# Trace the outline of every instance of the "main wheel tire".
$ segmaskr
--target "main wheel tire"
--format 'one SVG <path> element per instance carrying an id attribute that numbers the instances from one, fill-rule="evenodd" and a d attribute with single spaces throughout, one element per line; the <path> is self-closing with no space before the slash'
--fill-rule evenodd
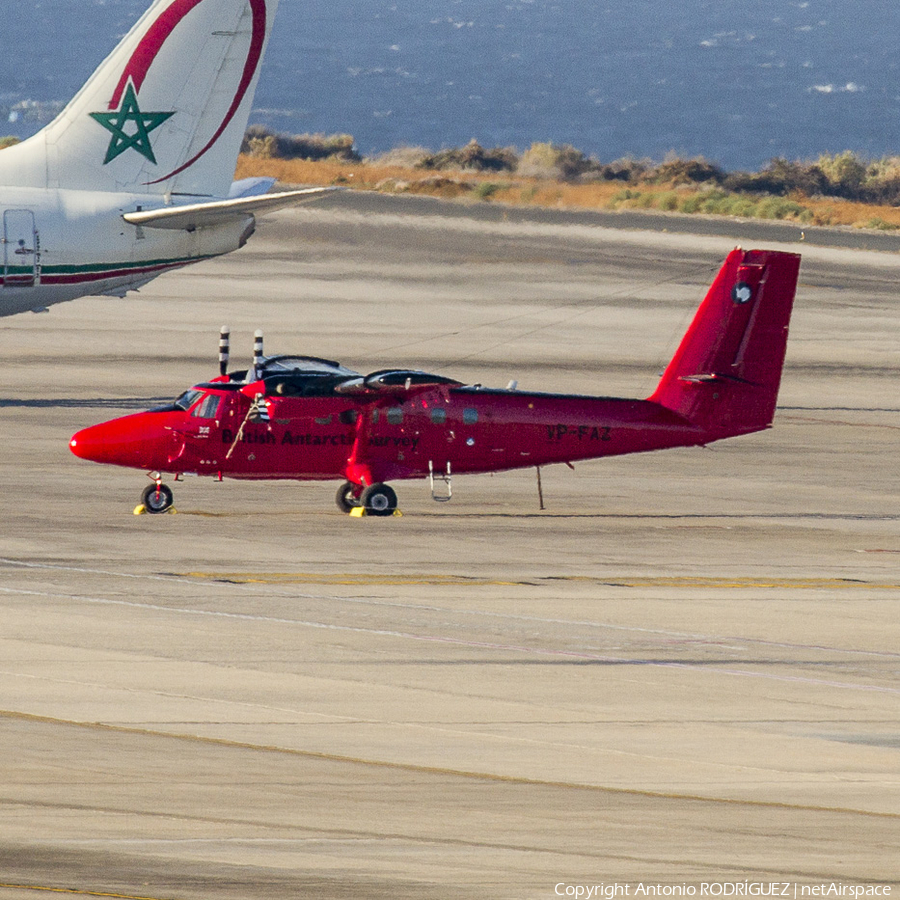
<path id="1" fill-rule="evenodd" d="M 146 487 L 142 493 L 141 497 L 143 505 L 147 512 L 153 514 L 165 513 L 172 506 L 174 498 L 172 490 L 166 484 L 151 484 Z"/>
<path id="2" fill-rule="evenodd" d="M 360 497 L 360 505 L 364 507 L 367 515 L 380 516 L 391 516 L 397 507 L 397 496 L 393 489 L 386 484 L 377 483 L 365 488 Z"/>
<path id="3" fill-rule="evenodd" d="M 349 514 L 355 508 L 360 506 L 360 486 L 348 481 L 342 484 L 338 490 L 335 498 L 338 508 L 344 513 Z"/>

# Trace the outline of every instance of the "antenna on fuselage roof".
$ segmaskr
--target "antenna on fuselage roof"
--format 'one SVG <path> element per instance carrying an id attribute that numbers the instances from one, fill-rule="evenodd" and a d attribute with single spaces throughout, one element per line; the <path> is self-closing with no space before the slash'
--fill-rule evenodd
<path id="1" fill-rule="evenodd" d="M 220 375 L 226 376 L 230 355 L 230 330 L 229 326 L 222 326 L 220 331 L 219 350 L 219 361 Z"/>
<path id="2" fill-rule="evenodd" d="M 247 374 L 247 383 L 251 383 L 259 378 L 262 367 L 263 353 L 263 333 L 261 329 L 257 329 L 254 335 L 253 358 L 252 366 Z"/>

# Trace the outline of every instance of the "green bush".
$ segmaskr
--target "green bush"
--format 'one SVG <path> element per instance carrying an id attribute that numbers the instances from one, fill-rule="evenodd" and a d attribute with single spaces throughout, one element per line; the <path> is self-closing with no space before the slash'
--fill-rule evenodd
<path id="1" fill-rule="evenodd" d="M 660 210 L 667 211 L 674 211 L 678 209 L 679 199 L 677 193 L 673 191 L 669 191 L 660 195 L 658 199 L 657 205 Z"/>
<path id="2" fill-rule="evenodd" d="M 679 209 L 680 212 L 688 214 L 694 214 L 700 211 L 703 203 L 703 198 L 697 195 L 683 199 L 680 204 Z"/>
<path id="3" fill-rule="evenodd" d="M 738 197 L 733 204 L 730 215 L 747 218 L 753 218 L 757 216 L 758 208 L 757 202 L 749 198 L 743 197 Z"/>
<path id="4" fill-rule="evenodd" d="M 7 136 L 3 137 L 0 137 L 0 149 L 4 149 L 14 145 L 20 143 L 19 137 L 11 136 Z"/>
<path id="5" fill-rule="evenodd" d="M 767 198 L 759 202 L 757 209 L 757 217 L 767 219 L 789 219 L 807 222 L 813 217 L 810 211 L 798 203 L 780 198 Z"/>
<path id="6" fill-rule="evenodd" d="M 500 189 L 500 185 L 489 182 L 481 182 L 475 187 L 474 192 L 477 198 L 481 200 L 488 200 Z"/>
<path id="7" fill-rule="evenodd" d="M 636 205 L 641 199 L 643 195 L 641 191 L 626 189 L 616 193 L 609 201 L 607 205 L 610 209 L 617 209 L 623 206 L 630 208 Z"/>
<path id="8" fill-rule="evenodd" d="M 889 223 L 880 218 L 876 217 L 869 220 L 864 224 L 865 228 L 883 231 L 896 231 L 900 226 Z"/>

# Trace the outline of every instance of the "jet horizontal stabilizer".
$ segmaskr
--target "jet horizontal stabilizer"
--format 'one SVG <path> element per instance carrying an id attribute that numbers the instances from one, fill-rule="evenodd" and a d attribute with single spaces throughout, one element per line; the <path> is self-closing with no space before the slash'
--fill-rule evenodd
<path id="1" fill-rule="evenodd" d="M 340 188 L 322 187 L 225 200 L 220 200 L 125 213 L 121 218 L 133 225 L 155 228 L 192 231 L 198 228 L 225 224 L 238 218 L 253 214 L 268 212 L 316 198 Z"/>

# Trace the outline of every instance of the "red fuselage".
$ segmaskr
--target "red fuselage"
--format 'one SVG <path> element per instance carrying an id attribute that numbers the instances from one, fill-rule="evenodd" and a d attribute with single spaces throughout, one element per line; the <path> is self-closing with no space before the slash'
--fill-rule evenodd
<path id="1" fill-rule="evenodd" d="M 266 397 L 268 422 L 246 419 L 255 388 L 238 390 L 211 384 L 196 388 L 198 395 L 188 410 L 176 408 L 134 414 L 85 429 L 72 437 L 71 450 L 78 456 L 98 462 L 149 470 L 250 479 L 355 479 L 354 466 L 368 470 L 366 482 L 414 478 L 447 469 L 448 461 L 454 473 L 489 472 L 704 443 L 714 438 L 667 409 L 649 401 L 602 398 L 445 386 L 365 403 L 349 397 Z"/>

